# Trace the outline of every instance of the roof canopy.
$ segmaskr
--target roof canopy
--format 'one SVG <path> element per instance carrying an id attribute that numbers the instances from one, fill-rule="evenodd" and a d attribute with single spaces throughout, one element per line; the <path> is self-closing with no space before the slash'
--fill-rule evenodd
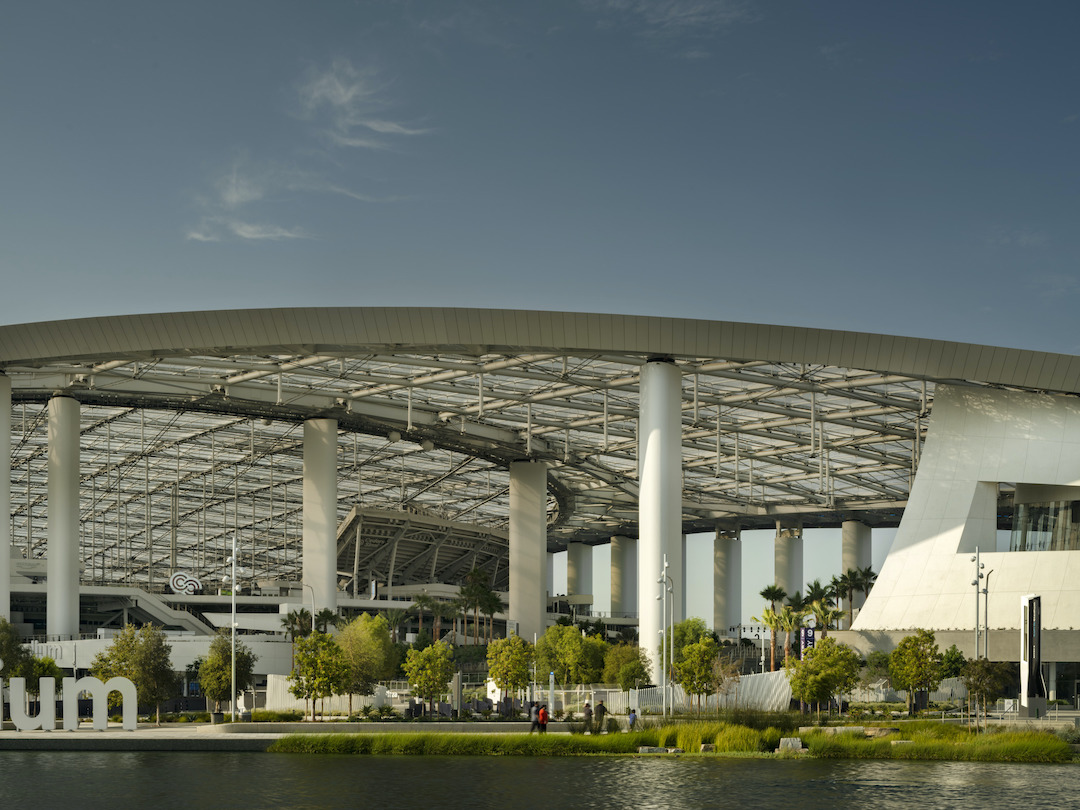
<path id="1" fill-rule="evenodd" d="M 1069 393 L 1080 391 L 1080 357 L 826 330 L 662 318 L 520 311 L 405 308 L 335 308 L 203 312 L 101 318 L 0 327 L 0 366 L 12 381 L 12 540 L 30 556 L 44 555 L 46 527 L 46 404 L 58 392 L 78 398 L 82 407 L 81 509 L 85 581 L 162 583 L 173 567 L 211 577 L 220 572 L 234 531 L 255 579 L 299 574 L 303 419 L 331 416 L 339 421 L 339 516 L 403 511 L 435 526 L 470 524 L 489 531 L 489 544 L 477 561 L 503 580 L 509 462 L 529 457 L 549 462 L 549 541 L 554 549 L 570 540 L 596 542 L 614 535 L 636 535 L 638 382 L 640 366 L 652 357 L 670 358 L 683 371 L 683 530 L 788 525 L 834 525 L 851 516 L 876 524 L 895 524 L 906 501 L 937 382 Z M 398 569 L 418 581 L 451 569 L 462 576 L 464 565 L 418 564 L 440 540 L 433 528 L 428 548 L 417 547 Z M 346 537 L 339 545 L 343 580 L 351 577 L 353 553 Z"/>

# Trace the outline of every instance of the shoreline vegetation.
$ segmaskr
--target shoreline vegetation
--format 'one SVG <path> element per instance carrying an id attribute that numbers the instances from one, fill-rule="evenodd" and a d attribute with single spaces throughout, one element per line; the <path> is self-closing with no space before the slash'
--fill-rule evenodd
<path id="1" fill-rule="evenodd" d="M 800 735 L 804 753 L 776 753 L 782 738 L 797 734 L 771 726 L 759 729 L 724 722 L 688 722 L 646 728 L 635 732 L 598 735 L 533 734 L 419 733 L 414 732 L 298 734 L 285 735 L 267 749 L 273 753 L 380 755 L 490 756 L 544 756 L 639 755 L 639 748 L 681 749 L 682 754 L 706 757 L 755 756 L 786 758 L 803 756 L 836 759 L 878 759 L 1066 763 L 1076 759 L 1072 746 L 1054 732 L 1037 730 L 995 730 L 978 733 L 963 727 L 929 722 L 915 722 L 882 736 L 870 738 L 854 733 L 826 733 L 818 728 Z M 701 752 L 702 744 L 711 745 L 715 750 Z"/>

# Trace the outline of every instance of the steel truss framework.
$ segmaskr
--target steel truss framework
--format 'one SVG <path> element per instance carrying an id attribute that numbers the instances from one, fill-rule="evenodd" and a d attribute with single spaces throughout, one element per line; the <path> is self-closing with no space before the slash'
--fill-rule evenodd
<path id="1" fill-rule="evenodd" d="M 658 355 L 644 351 L 529 351 L 480 346 L 318 346 L 269 344 L 273 350 L 244 349 L 113 351 L 0 361 L 12 384 L 12 543 L 33 559 L 46 550 L 48 399 L 60 393 L 81 401 L 81 505 L 83 581 L 161 587 L 173 570 L 199 574 L 207 585 L 221 579 L 233 534 L 252 579 L 299 579 L 302 514 L 302 421 L 311 417 L 338 419 L 339 573 L 342 586 L 364 592 L 367 579 L 400 582 L 459 581 L 474 564 L 486 568 L 497 584 L 505 584 L 509 462 L 529 457 L 549 463 L 549 548 L 558 549 L 569 541 L 602 542 L 614 535 L 636 536 L 638 389 L 642 364 Z M 662 353 L 682 371 L 683 521 L 685 532 L 741 527 L 838 525 L 846 517 L 895 526 L 908 495 L 939 376 L 776 359 Z"/>

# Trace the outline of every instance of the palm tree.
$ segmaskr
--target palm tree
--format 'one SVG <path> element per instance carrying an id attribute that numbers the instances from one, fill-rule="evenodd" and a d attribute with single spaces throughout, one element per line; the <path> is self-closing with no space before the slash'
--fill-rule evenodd
<path id="1" fill-rule="evenodd" d="M 871 566 L 865 566 L 867 567 L 858 569 L 859 581 L 859 585 L 858 590 L 862 592 L 864 596 L 864 605 L 865 603 L 865 598 L 869 593 L 876 581 L 877 574 L 873 571 Z"/>
<path id="2" fill-rule="evenodd" d="M 804 605 L 811 605 L 817 601 L 823 602 L 830 606 L 835 606 L 835 595 L 829 585 L 823 585 L 819 579 L 815 579 L 813 582 L 807 583 L 807 589 L 804 601 Z"/>
<path id="3" fill-rule="evenodd" d="M 849 614 L 848 629 L 853 621 L 853 596 L 857 589 L 858 573 L 856 569 L 849 569 L 840 576 L 834 576 L 830 582 L 839 600 L 848 600 L 848 610 Z"/>
<path id="4" fill-rule="evenodd" d="M 460 591 L 460 595 L 468 601 L 470 607 L 474 612 L 474 644 L 479 644 L 479 638 L 480 612 L 486 596 L 491 590 L 487 580 L 487 574 L 478 568 L 473 568 L 466 576 L 466 582 Z"/>
<path id="5" fill-rule="evenodd" d="M 488 618 L 488 632 L 487 636 L 489 644 L 493 639 L 493 619 L 495 614 L 504 611 L 507 607 L 497 592 L 489 589 L 483 596 L 481 605 L 481 609 Z"/>
<path id="6" fill-rule="evenodd" d="M 770 603 L 767 612 L 775 617 L 777 615 L 776 608 L 776 602 L 782 602 L 787 596 L 786 591 L 778 585 L 774 584 L 766 587 L 760 592 L 760 596 Z M 770 627 L 771 633 L 771 658 L 770 671 L 775 671 L 776 649 L 776 636 L 777 628 L 765 621 L 754 618 L 755 623 L 760 621 Z M 762 616 L 766 616 L 765 611 Z"/>
<path id="7" fill-rule="evenodd" d="M 407 615 L 407 610 L 398 608 L 386 610 L 384 614 L 392 634 L 392 639 L 394 643 L 398 642 L 398 633 L 400 626 L 404 621 Z"/>
<path id="8" fill-rule="evenodd" d="M 784 605 L 778 617 L 780 627 L 785 633 L 784 660 L 785 667 L 787 666 L 790 654 L 790 643 L 791 633 L 801 629 L 805 615 L 804 611 L 800 609 L 796 609 L 789 604 Z"/>
<path id="9" fill-rule="evenodd" d="M 468 600 L 464 597 L 459 595 L 451 604 L 454 612 L 455 634 L 455 645 L 457 641 L 456 635 L 457 631 L 457 620 L 461 619 L 461 627 L 460 632 L 461 636 L 467 640 L 467 617 L 470 606 Z"/>
<path id="10" fill-rule="evenodd" d="M 809 608 L 810 613 L 814 616 L 817 628 L 821 630 L 821 637 L 826 639 L 828 630 L 831 628 L 832 624 L 840 619 L 844 616 L 844 610 L 835 607 L 823 598 L 810 603 Z"/>
<path id="11" fill-rule="evenodd" d="M 323 633 L 327 632 L 330 625 L 336 627 L 340 626 L 342 617 L 334 611 L 328 608 L 322 608 L 315 614 L 314 621 L 314 625 L 316 630 Z"/>
<path id="12" fill-rule="evenodd" d="M 412 609 L 417 611 L 419 624 L 418 635 L 423 632 L 423 618 L 425 610 L 430 611 L 434 608 L 435 600 L 425 592 L 413 597 L 413 602 Z"/>
<path id="13" fill-rule="evenodd" d="M 763 624 L 768 627 L 771 632 L 770 657 L 770 671 L 775 671 L 776 667 L 776 640 L 777 634 L 782 628 L 782 622 L 780 614 L 772 608 L 765 608 L 762 612 L 761 618 L 756 617 L 752 617 L 752 621 Z"/>

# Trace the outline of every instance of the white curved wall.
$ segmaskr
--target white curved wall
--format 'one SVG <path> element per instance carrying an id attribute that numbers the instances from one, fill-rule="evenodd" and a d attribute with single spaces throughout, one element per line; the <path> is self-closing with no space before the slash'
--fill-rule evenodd
<path id="1" fill-rule="evenodd" d="M 980 388 L 938 385 L 923 455 L 903 518 L 877 582 L 853 625 L 853 630 L 974 630 L 975 611 L 973 551 L 977 545 L 986 571 L 993 571 L 989 585 L 989 628 L 1018 629 L 1021 595 L 1032 593 L 1043 595 L 1043 629 L 1080 629 L 1080 551 L 996 552 L 996 495 L 998 482 L 1080 486 L 1080 398 Z"/>

